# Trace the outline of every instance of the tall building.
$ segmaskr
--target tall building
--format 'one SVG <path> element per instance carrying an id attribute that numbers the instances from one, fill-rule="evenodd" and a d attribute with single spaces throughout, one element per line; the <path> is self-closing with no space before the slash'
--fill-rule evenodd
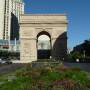
<path id="1" fill-rule="evenodd" d="M 24 12 L 24 5 L 23 0 L 0 0 L 0 39 L 7 40 L 11 40 L 9 39 L 14 40 L 15 38 L 18 39 L 19 39 L 19 24 L 20 14 L 23 14 Z"/>
<path id="2" fill-rule="evenodd" d="M 0 0 L 0 39 L 3 39 L 3 35 L 4 27 L 4 12 L 5 4 L 4 0 Z"/>

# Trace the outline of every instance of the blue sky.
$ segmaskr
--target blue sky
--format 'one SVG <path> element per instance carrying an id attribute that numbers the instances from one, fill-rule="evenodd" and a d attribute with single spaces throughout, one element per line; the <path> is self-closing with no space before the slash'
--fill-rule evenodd
<path id="1" fill-rule="evenodd" d="M 63 14 L 63 13 L 67 15 L 68 21 L 69 22 L 68 27 L 68 47 L 71 48 L 76 45 L 83 42 L 85 40 L 90 38 L 90 0 L 24 0 L 25 4 L 25 13 L 37 13 L 35 14 L 40 13 L 58 13 Z"/>

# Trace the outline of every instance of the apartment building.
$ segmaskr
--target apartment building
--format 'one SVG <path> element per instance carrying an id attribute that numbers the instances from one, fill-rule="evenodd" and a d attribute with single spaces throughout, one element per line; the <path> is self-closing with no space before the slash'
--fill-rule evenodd
<path id="1" fill-rule="evenodd" d="M 20 14 L 24 14 L 24 4 L 23 0 L 0 0 L 0 39 L 5 40 L 14 40 L 16 38 L 18 41 L 19 37 L 19 24 Z"/>

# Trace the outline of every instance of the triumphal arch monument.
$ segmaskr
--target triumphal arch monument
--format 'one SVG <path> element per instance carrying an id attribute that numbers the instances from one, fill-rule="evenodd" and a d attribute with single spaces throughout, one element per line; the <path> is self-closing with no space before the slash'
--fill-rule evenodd
<path id="1" fill-rule="evenodd" d="M 39 36 L 44 34 L 48 36 L 49 36 L 51 45 L 51 58 L 56 59 L 61 59 L 66 58 L 67 50 L 67 19 L 66 15 L 62 14 L 23 14 L 22 16 L 21 14 L 20 23 L 20 61 L 26 63 L 34 61 L 37 61 L 38 57 L 37 56 L 38 52 L 37 54 L 37 46 L 38 40 L 37 40 Z"/>

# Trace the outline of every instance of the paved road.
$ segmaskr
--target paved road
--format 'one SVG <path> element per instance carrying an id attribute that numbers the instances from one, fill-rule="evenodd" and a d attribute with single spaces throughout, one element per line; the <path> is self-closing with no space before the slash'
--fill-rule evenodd
<path id="1" fill-rule="evenodd" d="M 1 66 L 0 69 L 0 74 L 7 73 L 15 70 L 24 66 L 24 64 L 10 64 L 12 65 Z M 64 66 L 65 65 L 69 67 L 78 67 L 82 69 L 82 70 L 86 70 L 84 71 L 90 72 L 90 63 L 70 63 L 64 62 Z"/>
<path id="2" fill-rule="evenodd" d="M 69 62 L 64 62 L 64 65 L 70 67 L 76 67 L 80 68 L 85 71 L 90 72 L 90 63 L 69 63 L 71 62 L 67 63 Z M 43 67 L 44 63 L 42 61 L 41 63 L 39 62 L 37 63 L 36 61 L 35 65 L 33 62 L 33 67 L 41 67 L 39 66 Z"/>
<path id="3" fill-rule="evenodd" d="M 24 66 L 21 64 L 11 64 L 9 65 L 1 66 L 0 69 L 0 74 L 2 74 L 10 72 L 22 67 Z"/>
<path id="4" fill-rule="evenodd" d="M 65 65 L 69 67 L 78 67 L 85 71 L 90 72 L 90 63 L 70 63 L 64 62 L 64 66 Z"/>

